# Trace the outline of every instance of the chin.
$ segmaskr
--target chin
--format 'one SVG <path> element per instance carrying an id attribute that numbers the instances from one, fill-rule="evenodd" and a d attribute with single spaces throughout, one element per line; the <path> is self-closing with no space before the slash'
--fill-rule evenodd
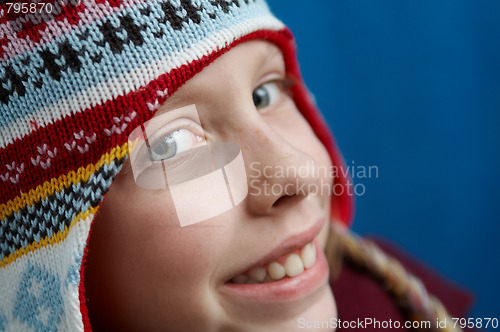
<path id="1" fill-rule="evenodd" d="M 326 284 L 319 300 L 301 315 L 300 315 L 292 322 L 287 326 L 286 331 L 301 331 L 308 330 L 307 326 L 322 326 L 312 329 L 315 331 L 335 331 L 330 322 L 337 318 L 337 309 L 333 294 L 328 284 Z"/>
<path id="2" fill-rule="evenodd" d="M 329 285 L 326 285 L 318 295 L 317 301 L 301 313 L 297 314 L 285 320 L 280 320 L 274 321 L 270 319 L 263 321 L 251 323 L 243 327 L 240 320 L 237 322 L 238 328 L 229 328 L 228 330 L 233 331 L 258 332 L 262 331 L 271 332 L 280 332 L 284 331 L 291 332 L 309 330 L 329 332 L 335 331 L 332 321 L 337 318 L 337 309 L 335 301 Z"/>

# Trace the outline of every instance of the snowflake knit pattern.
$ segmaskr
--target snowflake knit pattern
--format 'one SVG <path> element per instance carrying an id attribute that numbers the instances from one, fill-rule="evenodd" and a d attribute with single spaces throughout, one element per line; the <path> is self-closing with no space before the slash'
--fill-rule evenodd
<path id="1" fill-rule="evenodd" d="M 284 53 L 288 71 L 299 78 L 292 35 L 270 12 L 263 0 L 57 0 L 52 2 L 51 12 L 17 13 L 3 1 L 0 5 L 0 288 L 0 331 L 90 331 L 82 279 L 86 242 L 94 215 L 128 154 L 127 137 L 134 128 L 153 117 L 158 107 L 184 83 L 223 53 L 239 43 L 253 39 L 266 39 L 278 45 Z M 300 82 L 293 90 L 295 101 L 329 151 L 335 165 L 342 162 L 333 141 L 320 116 L 309 99 L 307 91 Z M 338 197 L 339 219 L 349 221 L 351 207 L 350 198 Z"/>

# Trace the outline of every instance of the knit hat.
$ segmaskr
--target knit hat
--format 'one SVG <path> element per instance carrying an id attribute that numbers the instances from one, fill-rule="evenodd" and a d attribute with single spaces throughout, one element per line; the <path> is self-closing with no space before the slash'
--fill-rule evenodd
<path id="1" fill-rule="evenodd" d="M 84 296 L 82 259 L 93 217 L 128 154 L 127 138 L 134 128 L 151 119 L 160 105 L 183 84 L 222 54 L 238 44 L 253 39 L 265 39 L 277 45 L 283 52 L 288 73 L 300 81 L 291 89 L 295 102 L 329 152 L 334 165 L 342 166 L 342 159 L 328 130 L 299 77 L 293 38 L 288 29 L 270 13 L 264 0 L 57 0 L 53 2 L 30 1 L 26 3 L 0 4 L 0 189 L 0 331 L 73 331 L 90 330 Z M 346 224 L 351 220 L 352 198 L 345 194 L 333 197 L 332 215 Z M 334 182 L 345 185 L 347 179 L 340 173 Z"/>

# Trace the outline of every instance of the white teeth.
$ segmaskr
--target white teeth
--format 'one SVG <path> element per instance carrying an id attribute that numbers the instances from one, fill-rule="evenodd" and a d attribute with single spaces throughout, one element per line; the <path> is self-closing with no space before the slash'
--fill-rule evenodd
<path id="1" fill-rule="evenodd" d="M 290 277 L 294 277 L 300 274 L 304 271 L 304 266 L 302 261 L 299 255 L 295 254 L 292 254 L 287 257 L 285 264 L 285 266 L 286 274 Z"/>
<path id="2" fill-rule="evenodd" d="M 303 249 L 301 253 L 301 257 L 303 264 L 305 268 L 309 268 L 315 263 L 316 259 L 316 252 L 315 248 L 313 244 L 309 243 Z"/>
<path id="3" fill-rule="evenodd" d="M 262 267 L 257 267 L 252 269 L 248 272 L 248 276 L 254 280 L 258 282 L 262 282 L 265 278 L 267 273 L 266 274 L 266 269 Z"/>
<path id="4" fill-rule="evenodd" d="M 293 277 L 300 275 L 304 270 L 312 267 L 316 261 L 316 248 L 313 243 L 309 243 L 300 250 L 300 256 L 297 252 L 291 253 L 286 258 L 284 266 L 277 262 L 272 262 L 267 265 L 267 267 L 257 267 L 253 268 L 246 273 L 235 277 L 230 281 L 236 284 L 247 284 L 266 283 L 280 280 L 286 276 Z"/>
<path id="5" fill-rule="evenodd" d="M 283 278 L 286 274 L 285 268 L 280 264 L 276 262 L 273 262 L 268 265 L 267 271 L 270 277 L 274 280 L 279 280 Z"/>
<path id="6" fill-rule="evenodd" d="M 275 280 L 272 279 L 269 275 L 270 274 L 266 274 L 266 278 L 261 282 L 263 283 L 267 283 L 275 281 Z"/>

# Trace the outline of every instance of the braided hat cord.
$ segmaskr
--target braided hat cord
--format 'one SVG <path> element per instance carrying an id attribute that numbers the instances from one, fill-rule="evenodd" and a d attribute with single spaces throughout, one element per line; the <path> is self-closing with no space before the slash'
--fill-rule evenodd
<path id="1" fill-rule="evenodd" d="M 383 252 L 376 244 L 371 241 L 362 238 L 352 232 L 344 226 L 338 223 L 332 223 L 330 230 L 331 235 L 338 244 L 338 251 L 343 257 L 343 258 L 356 266 L 366 270 L 374 277 L 380 281 L 383 285 L 394 297 L 399 307 L 406 312 L 412 321 L 425 321 L 436 322 L 438 318 L 440 321 L 452 321 L 451 317 L 444 306 L 439 299 L 428 293 L 422 281 L 405 269 L 399 261 Z M 433 324 L 432 331 L 458 332 L 463 330 L 459 328 L 454 328 L 450 323 L 444 328 L 440 328 Z"/>

